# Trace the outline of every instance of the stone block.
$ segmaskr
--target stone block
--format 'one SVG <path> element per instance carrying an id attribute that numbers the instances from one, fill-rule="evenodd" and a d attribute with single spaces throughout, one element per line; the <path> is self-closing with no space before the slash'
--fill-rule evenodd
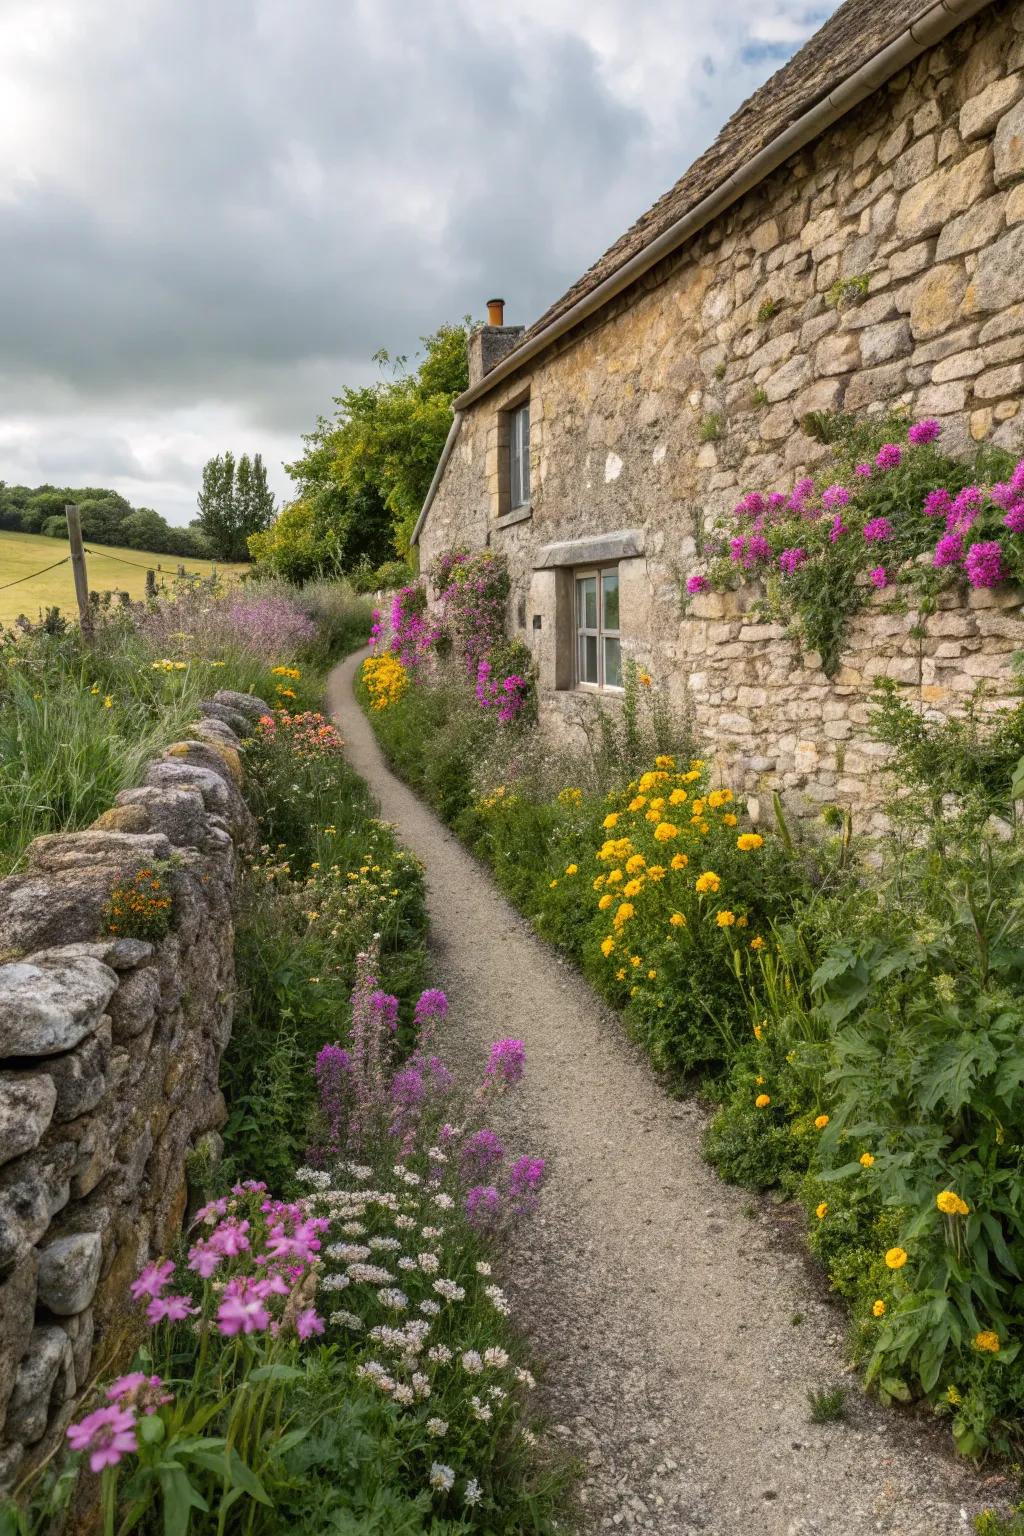
<path id="1" fill-rule="evenodd" d="M 849 372 L 858 367 L 862 358 L 858 332 L 842 331 L 835 334 L 826 336 L 819 343 L 814 354 L 814 371 L 817 376 L 841 374 Z"/>
<path id="2" fill-rule="evenodd" d="M 266 701 L 257 696 L 232 690 L 217 690 L 213 697 L 213 702 L 219 704 L 243 717 L 252 725 L 256 724 L 261 717 L 272 713 Z"/>
<path id="3" fill-rule="evenodd" d="M 37 1147 L 52 1119 L 58 1092 L 51 1076 L 45 1072 L 6 1072 L 0 1072 L 0 1165 Z"/>
<path id="4" fill-rule="evenodd" d="M 1004 224 L 1007 198 L 1005 193 L 999 192 L 948 223 L 939 235 L 936 247 L 936 260 L 940 262 L 986 246 L 1000 233 Z"/>
<path id="5" fill-rule="evenodd" d="M 997 185 L 1007 185 L 1024 178 L 1024 100 L 1020 102 L 1002 117 L 996 130 L 994 145 L 994 176 Z"/>
<path id="6" fill-rule="evenodd" d="M 122 982 L 110 1003 L 110 1014 L 113 1025 L 113 1037 L 119 1044 L 143 1033 L 153 1023 L 160 1000 L 160 979 L 157 970 L 151 966 L 136 971 Z"/>
<path id="7" fill-rule="evenodd" d="M 6 1411 L 20 1363 L 29 1344 L 35 1315 L 37 1256 L 33 1250 L 27 1250 L 0 1283 L 0 1440 L 3 1436 Z"/>
<path id="8" fill-rule="evenodd" d="M 1024 76 L 1012 75 L 991 82 L 986 88 L 965 102 L 960 111 L 959 128 L 961 138 L 966 142 L 988 136 L 1007 112 L 1024 94 Z"/>
<path id="9" fill-rule="evenodd" d="M 41 872 L 54 873 L 98 867 L 116 870 L 121 873 L 133 872 L 140 867 L 169 859 L 171 848 L 166 838 L 158 834 L 137 835 L 116 831 L 87 830 L 82 832 L 53 834 L 37 838 L 30 844 L 27 856 L 34 869 Z"/>
<path id="10" fill-rule="evenodd" d="M 1024 226 L 1015 226 L 1007 234 L 979 253 L 976 268 L 971 281 L 968 301 L 965 307 L 968 313 L 1002 310 L 1024 301 Z"/>
<path id="11" fill-rule="evenodd" d="M 931 372 L 931 381 L 937 385 L 953 380 L 971 377 L 982 371 L 985 366 L 984 358 L 979 350 L 969 350 L 943 359 L 935 365 Z"/>
<path id="12" fill-rule="evenodd" d="M 61 1142 L 54 1146 L 39 1149 L 11 1162 L 0 1171 L 0 1266 L 7 1264 L 44 1235 L 54 1215 L 66 1204 L 70 1194 L 70 1181 L 77 1153 L 73 1142 Z"/>
<path id="13" fill-rule="evenodd" d="M 1010 365 L 989 370 L 975 379 L 973 389 L 975 397 L 980 400 L 992 400 L 1019 394 L 1024 387 L 1024 363 L 1015 363 Z"/>
<path id="14" fill-rule="evenodd" d="M 28 1351 L 19 1368 L 7 1410 L 6 1433 L 30 1445 L 41 1439 L 46 1431 L 52 1399 L 59 1403 L 73 1394 L 75 1387 L 72 1350 L 68 1336 L 60 1326 L 45 1326 L 34 1329 L 30 1338 Z"/>
<path id="15" fill-rule="evenodd" d="M 845 405 L 848 410 L 863 410 L 876 401 L 892 399 L 901 392 L 907 380 L 907 366 L 905 362 L 896 362 L 877 368 L 863 370 L 852 377 L 846 392 Z"/>
<path id="16" fill-rule="evenodd" d="M 111 1043 L 111 1028 L 109 1019 L 105 1018 L 93 1033 L 85 1039 L 73 1050 L 61 1055 L 47 1058 L 46 1066 L 54 1081 L 57 1097 L 54 1119 L 58 1124 L 74 1120 L 93 1109 L 101 1102 L 107 1087 L 106 1071 Z"/>
<path id="17" fill-rule="evenodd" d="M 763 387 L 769 401 L 775 404 L 793 395 L 811 379 L 811 366 L 809 358 L 802 354 L 791 359 L 765 380 Z"/>
<path id="18" fill-rule="evenodd" d="M 912 350 L 913 340 L 909 322 L 904 318 L 866 328 L 860 332 L 860 348 L 863 365 L 870 368 L 901 358 Z"/>
<path id="19" fill-rule="evenodd" d="M 918 414 L 927 416 L 932 415 L 941 416 L 962 410 L 966 402 L 968 385 L 959 380 L 931 386 L 920 391 L 915 400 L 915 408 Z"/>
<path id="20" fill-rule="evenodd" d="M 21 962 L 0 967 L 0 1057 L 40 1057 L 63 1052 L 80 1043 L 97 1025 L 117 984 L 116 973 L 100 961 L 78 955 L 40 965 Z"/>
<path id="21" fill-rule="evenodd" d="M 952 262 L 933 268 L 917 281 L 910 293 L 910 323 L 915 339 L 927 339 L 952 327 L 961 316 L 961 309 L 968 286 L 967 274 L 959 262 Z"/>
<path id="22" fill-rule="evenodd" d="M 919 238 L 939 231 L 953 218 L 979 202 L 992 188 L 992 149 L 986 145 L 955 165 L 936 171 L 902 194 L 895 227 L 901 236 Z"/>
<path id="23" fill-rule="evenodd" d="M 98 1232 L 83 1231 L 56 1238 L 42 1246 L 39 1251 L 38 1288 L 39 1299 L 55 1316 L 68 1317 L 81 1312 L 91 1303 L 99 1278 L 102 1259 L 102 1238 Z"/>

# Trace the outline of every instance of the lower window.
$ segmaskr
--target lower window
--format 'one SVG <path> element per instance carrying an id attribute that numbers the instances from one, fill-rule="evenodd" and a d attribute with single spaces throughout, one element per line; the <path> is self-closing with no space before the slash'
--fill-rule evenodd
<path id="1" fill-rule="evenodd" d="M 578 686 L 605 689 L 622 687 L 619 623 L 619 574 L 617 565 L 605 568 L 577 572 L 575 578 L 576 608 L 576 680 Z"/>

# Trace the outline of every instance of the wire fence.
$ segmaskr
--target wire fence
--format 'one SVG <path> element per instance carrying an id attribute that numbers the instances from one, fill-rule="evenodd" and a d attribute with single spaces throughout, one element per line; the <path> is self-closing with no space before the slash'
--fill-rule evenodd
<path id="1" fill-rule="evenodd" d="M 40 570 L 18 578 L 13 581 L 0 585 L 0 592 L 5 591 L 14 586 L 30 581 L 55 569 L 70 562 L 70 556 L 65 556 L 64 558 Z"/>

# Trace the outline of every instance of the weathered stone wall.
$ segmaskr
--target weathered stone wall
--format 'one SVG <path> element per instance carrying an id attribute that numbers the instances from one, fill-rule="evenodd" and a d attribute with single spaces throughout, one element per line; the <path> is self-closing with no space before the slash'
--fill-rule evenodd
<path id="1" fill-rule="evenodd" d="M 1019 593 L 953 595 L 915 638 L 916 616 L 869 610 L 853 625 L 846 665 L 833 683 L 769 626 L 743 623 L 740 600 L 707 597 L 681 611 L 680 585 L 701 537 L 749 489 L 786 488 L 828 454 L 799 427 L 805 412 L 826 409 L 869 411 L 898 404 L 943 421 L 943 444 L 957 452 L 983 441 L 1018 449 L 1024 435 L 1024 3 L 1000 0 L 897 76 L 531 369 L 515 376 L 469 411 L 421 535 L 422 564 L 456 544 L 489 545 L 508 554 L 513 576 L 512 627 L 535 650 L 546 716 L 562 721 L 593 707 L 594 699 L 566 687 L 566 645 L 571 646 L 570 585 L 557 568 L 538 569 L 543 547 L 592 535 L 630 529 L 640 553 L 621 563 L 623 644 L 684 702 L 746 788 L 807 789 L 809 800 L 873 801 L 872 746 L 862 738 L 866 692 L 875 671 L 897 677 L 935 711 L 952 710 L 978 681 L 989 679 L 999 695 L 1008 692 L 1011 654 L 1024 643 Z M 500 411 L 530 386 L 532 499 L 529 517 L 499 519 Z"/>
<path id="2" fill-rule="evenodd" d="M 77 1397 L 98 1367 L 131 1351 L 126 1286 L 149 1256 L 167 1251 L 177 1236 L 187 1201 L 186 1154 L 225 1119 L 217 1068 L 231 1029 L 234 989 L 232 898 L 239 850 L 250 837 L 252 823 L 241 794 L 240 738 L 268 706 L 248 695 L 223 692 L 206 703 L 191 736 L 151 764 L 142 786 L 119 793 L 115 806 L 86 831 L 38 838 L 28 850 L 26 871 L 0 881 L 0 1009 L 0 1488 L 62 1436 Z M 163 860 L 173 900 L 171 931 L 159 943 L 103 936 L 103 910 L 113 888 Z"/>

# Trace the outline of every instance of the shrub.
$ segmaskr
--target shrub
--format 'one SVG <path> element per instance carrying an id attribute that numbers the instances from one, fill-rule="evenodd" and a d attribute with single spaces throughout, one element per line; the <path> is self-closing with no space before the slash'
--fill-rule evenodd
<path id="1" fill-rule="evenodd" d="M 154 869 L 140 869 L 131 881 L 115 886 L 105 907 L 103 915 L 107 932 L 120 937 L 159 942 L 169 932 L 173 918 L 173 902 L 172 887 L 168 880 L 167 868 L 158 866 Z"/>

